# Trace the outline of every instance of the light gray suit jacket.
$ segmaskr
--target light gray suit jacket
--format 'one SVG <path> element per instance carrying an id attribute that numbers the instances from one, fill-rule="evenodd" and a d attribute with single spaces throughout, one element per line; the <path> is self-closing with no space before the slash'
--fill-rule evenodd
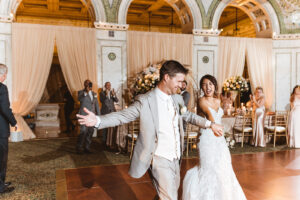
<path id="1" fill-rule="evenodd" d="M 126 109 L 118 112 L 114 112 L 100 117 L 101 121 L 99 129 L 116 126 L 134 121 L 138 118 L 140 119 L 140 131 L 134 150 L 129 171 L 130 175 L 135 178 L 139 178 L 145 174 L 149 167 L 157 146 L 158 130 L 158 112 L 157 101 L 155 93 L 155 89 L 145 94 L 138 96 L 136 101 Z M 184 137 L 183 124 L 183 120 L 201 127 L 204 128 L 207 120 L 193 113 L 187 111 L 179 116 L 179 124 L 181 140 L 181 154 L 183 151 Z M 180 112 L 180 108 L 184 106 L 184 102 L 182 96 L 178 95 L 171 95 L 176 105 L 179 114 Z"/>
<path id="2" fill-rule="evenodd" d="M 88 93 L 85 97 L 84 92 L 84 90 L 80 90 L 79 92 L 78 90 L 78 100 L 80 103 L 80 105 L 79 114 L 83 115 L 87 115 L 88 114 L 83 111 L 83 108 L 86 108 L 91 111 L 97 115 L 100 115 L 100 110 L 98 102 L 97 95 L 94 91 L 93 93 L 92 91 L 93 99 L 91 99 Z"/>

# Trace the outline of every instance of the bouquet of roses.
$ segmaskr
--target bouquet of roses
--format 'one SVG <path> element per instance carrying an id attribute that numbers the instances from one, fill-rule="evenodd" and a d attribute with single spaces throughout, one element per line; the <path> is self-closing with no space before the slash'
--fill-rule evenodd
<path id="1" fill-rule="evenodd" d="M 231 78 L 225 80 L 223 84 L 224 91 L 242 91 L 240 92 L 248 91 L 249 89 L 248 85 L 248 81 L 242 77 L 240 76 L 232 76 L 234 77 L 229 77 Z"/>

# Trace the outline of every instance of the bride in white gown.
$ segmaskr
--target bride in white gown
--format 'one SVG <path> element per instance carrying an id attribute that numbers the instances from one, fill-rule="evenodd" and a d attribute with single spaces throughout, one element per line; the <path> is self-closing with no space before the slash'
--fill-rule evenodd
<path id="1" fill-rule="evenodd" d="M 200 142 L 198 144 L 199 155 L 200 163 L 186 173 L 183 184 L 183 200 L 242 200 L 246 198 L 240 185 L 233 170 L 231 162 L 231 156 L 225 140 L 224 136 L 216 137 L 211 129 L 202 129 L 201 132 Z M 220 101 L 217 97 L 217 81 L 212 75 L 204 75 L 200 82 L 200 86 L 204 93 L 204 97 L 200 98 L 199 103 L 199 107 L 209 120 L 218 124 L 221 124 L 221 119 L 223 115 L 223 111 L 220 107 Z"/>

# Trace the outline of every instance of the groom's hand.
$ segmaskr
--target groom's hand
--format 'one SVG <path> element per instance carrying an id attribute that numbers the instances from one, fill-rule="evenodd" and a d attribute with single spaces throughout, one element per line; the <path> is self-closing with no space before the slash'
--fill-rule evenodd
<path id="1" fill-rule="evenodd" d="M 218 137 L 223 135 L 223 126 L 218 124 L 212 124 L 210 128 L 211 128 L 215 135 L 216 136 Z"/>
<path id="2" fill-rule="evenodd" d="M 97 123 L 97 119 L 95 114 L 87 109 L 87 108 L 82 109 L 88 114 L 84 116 L 84 115 L 77 114 L 76 116 L 78 117 L 78 120 L 81 125 L 86 125 L 84 126 L 92 127 L 96 125 Z"/>

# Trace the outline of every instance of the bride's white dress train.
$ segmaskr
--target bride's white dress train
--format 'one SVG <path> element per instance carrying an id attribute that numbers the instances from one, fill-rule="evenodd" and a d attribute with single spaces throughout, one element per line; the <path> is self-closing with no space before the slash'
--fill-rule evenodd
<path id="1" fill-rule="evenodd" d="M 202 129 L 201 132 L 200 143 L 199 141 L 198 145 L 200 164 L 189 170 L 188 170 L 184 179 L 183 186 L 183 200 L 242 200 L 246 198 L 233 170 L 231 162 L 231 156 L 224 137 L 216 137 L 211 129 Z M 223 115 L 223 111 L 220 107 L 218 111 L 211 108 L 209 108 L 214 118 L 216 123 L 221 124 L 221 119 Z"/>

